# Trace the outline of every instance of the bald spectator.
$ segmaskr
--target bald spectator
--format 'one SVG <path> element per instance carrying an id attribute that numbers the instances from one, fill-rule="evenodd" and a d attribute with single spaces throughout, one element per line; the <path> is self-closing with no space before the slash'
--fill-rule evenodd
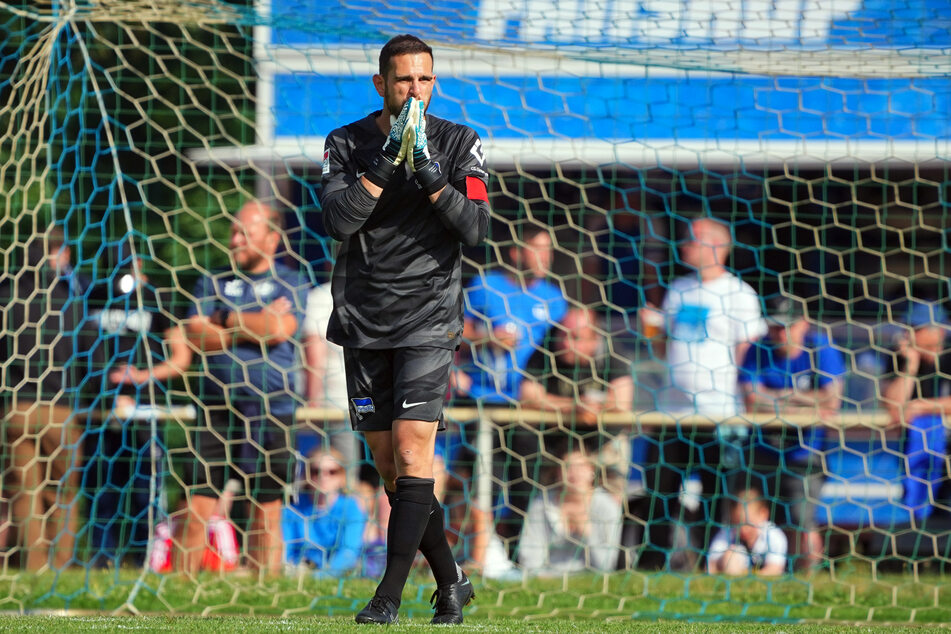
<path id="1" fill-rule="evenodd" d="M 654 307 L 646 307 L 640 315 L 642 327 L 660 321 L 665 327 L 660 336 L 666 336 L 666 361 L 669 368 L 671 387 L 666 395 L 658 400 L 658 406 L 677 417 L 693 414 L 708 417 L 713 423 L 740 413 L 737 385 L 738 367 L 752 342 L 760 338 L 767 330 L 756 291 L 725 268 L 733 241 L 729 227 L 714 218 L 700 218 L 690 224 L 688 237 L 681 246 L 681 261 L 690 271 L 672 281 L 659 311 Z M 708 523 L 720 520 L 715 498 L 727 490 L 728 481 L 740 475 L 744 466 L 741 449 L 745 444 L 746 428 L 733 425 L 716 425 L 716 435 L 707 434 L 706 428 L 683 428 L 679 425 L 662 431 L 652 449 L 653 454 L 646 486 L 653 499 L 646 539 L 654 553 L 665 557 L 660 562 L 645 556 L 642 562 L 649 566 L 689 567 L 695 563 L 697 554 L 705 551 L 705 535 Z M 680 502 L 683 480 L 692 472 L 699 477 L 710 504 L 700 505 L 701 517 L 690 518 L 683 515 Z M 674 522 L 692 519 L 693 524 L 686 561 L 670 562 Z"/>
<path id="2" fill-rule="evenodd" d="M 309 283 L 304 275 L 278 262 L 276 256 L 283 242 L 282 214 L 259 202 L 249 202 L 235 216 L 230 237 L 233 267 L 202 278 L 194 291 L 196 302 L 185 324 L 190 343 L 201 352 L 206 373 L 200 396 L 203 415 L 192 443 L 196 456 L 185 475 L 188 511 L 181 538 L 184 552 L 183 563 L 186 572 L 197 572 L 207 539 L 207 527 L 228 478 L 239 479 L 251 504 L 247 559 L 251 568 L 267 574 L 279 573 L 282 565 L 281 511 L 287 485 L 293 480 L 292 435 L 295 408 L 294 379 L 300 368 L 299 345 L 295 340 L 303 315 Z"/>

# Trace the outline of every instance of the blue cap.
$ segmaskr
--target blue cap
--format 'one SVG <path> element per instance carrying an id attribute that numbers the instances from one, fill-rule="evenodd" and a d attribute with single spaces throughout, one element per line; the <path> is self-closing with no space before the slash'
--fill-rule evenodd
<path id="1" fill-rule="evenodd" d="M 947 313 L 940 303 L 928 301 L 916 300 L 910 300 L 907 305 L 905 321 L 909 327 L 918 328 L 930 326 L 942 326 L 947 324 Z"/>

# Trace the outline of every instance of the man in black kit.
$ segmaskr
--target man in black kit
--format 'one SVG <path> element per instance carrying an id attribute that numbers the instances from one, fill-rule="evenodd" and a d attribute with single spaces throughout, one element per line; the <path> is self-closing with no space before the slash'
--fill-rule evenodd
<path id="1" fill-rule="evenodd" d="M 386 570 L 373 598 L 355 618 L 358 623 L 396 623 L 403 588 L 418 549 L 427 558 L 436 580 L 433 623 L 462 624 L 462 608 L 475 596 L 469 579 L 456 564 L 445 536 L 443 512 L 433 493 L 434 443 L 447 391 L 453 353 L 459 343 L 463 325 L 460 245 L 475 246 L 485 238 L 489 219 L 487 175 L 481 141 L 473 130 L 426 114 L 434 85 L 432 48 L 412 35 L 393 37 L 381 50 L 374 86 L 383 100 L 383 109 L 330 133 L 325 144 L 321 198 L 325 230 L 340 243 L 333 274 L 334 310 L 328 326 L 328 339 L 344 347 L 349 399 L 354 429 L 364 434 L 393 506 L 388 530 Z"/>

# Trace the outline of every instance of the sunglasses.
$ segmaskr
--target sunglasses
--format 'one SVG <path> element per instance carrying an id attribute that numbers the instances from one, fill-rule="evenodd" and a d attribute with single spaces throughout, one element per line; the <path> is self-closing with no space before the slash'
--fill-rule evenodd
<path id="1" fill-rule="evenodd" d="M 311 473 L 316 476 L 323 475 L 333 476 L 340 475 L 343 471 L 343 467 L 332 467 L 334 468 L 327 469 L 315 468 L 311 470 Z"/>

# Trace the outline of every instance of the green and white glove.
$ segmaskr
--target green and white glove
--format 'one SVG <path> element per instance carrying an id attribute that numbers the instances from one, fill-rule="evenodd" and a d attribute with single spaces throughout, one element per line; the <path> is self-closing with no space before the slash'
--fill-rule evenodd
<path id="1" fill-rule="evenodd" d="M 397 166 L 403 161 L 407 154 L 409 146 L 406 140 L 406 132 L 414 99 L 410 98 L 404 105 L 398 118 L 391 117 L 391 130 L 380 152 L 373 158 L 364 175 L 370 182 L 381 188 L 385 187 L 394 173 Z"/>
<path id="2" fill-rule="evenodd" d="M 432 160 L 428 145 L 428 141 L 425 129 L 426 124 L 422 101 L 411 99 L 414 103 L 406 130 L 406 140 L 408 141 L 407 160 L 414 173 L 419 186 L 429 194 L 435 194 L 447 185 L 448 181 L 442 173 L 438 162 Z"/>

